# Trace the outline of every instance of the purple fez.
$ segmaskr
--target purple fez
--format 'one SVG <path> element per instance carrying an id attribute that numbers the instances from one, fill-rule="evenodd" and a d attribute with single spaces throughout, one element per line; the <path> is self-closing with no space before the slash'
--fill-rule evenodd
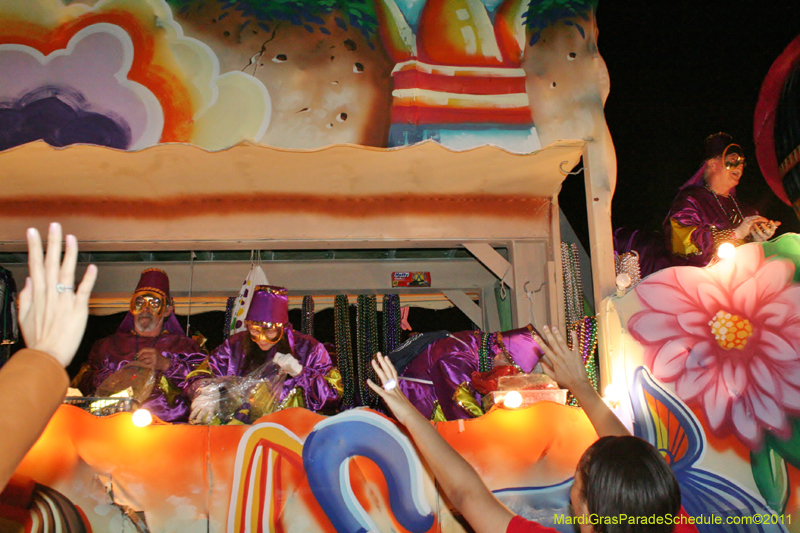
<path id="1" fill-rule="evenodd" d="M 250 322 L 259 325 L 269 324 L 280 325 L 286 325 L 289 323 L 288 308 L 288 296 L 287 289 L 279 286 L 264 285 L 260 285 L 255 287 L 251 303 L 246 316 L 246 322 Z"/>

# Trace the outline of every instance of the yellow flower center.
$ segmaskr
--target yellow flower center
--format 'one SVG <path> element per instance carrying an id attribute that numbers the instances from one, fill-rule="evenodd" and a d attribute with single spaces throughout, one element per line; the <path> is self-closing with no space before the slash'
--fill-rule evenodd
<path id="1" fill-rule="evenodd" d="M 740 350 L 745 347 L 749 338 L 753 333 L 753 327 L 747 319 L 738 316 L 722 310 L 719 310 L 716 314 L 709 322 L 712 334 L 720 346 L 727 350 L 735 348 Z"/>

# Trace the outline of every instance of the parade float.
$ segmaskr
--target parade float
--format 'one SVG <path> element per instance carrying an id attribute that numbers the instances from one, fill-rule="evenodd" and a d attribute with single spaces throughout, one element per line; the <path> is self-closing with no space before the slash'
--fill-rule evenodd
<path id="1" fill-rule="evenodd" d="M 24 229 L 57 219 L 80 239 L 82 252 L 121 261 L 104 261 L 91 305 L 94 312 L 127 308 L 127 294 L 143 266 L 132 255 L 263 250 L 286 252 L 286 260 L 265 265 L 271 281 L 318 299 L 381 293 L 398 295 L 400 302 L 450 302 L 484 332 L 501 330 L 498 291 L 507 294 L 511 326 L 557 324 L 566 329 L 585 319 L 574 254 L 564 252 L 557 193 L 582 160 L 591 245 L 590 292 L 598 326 L 585 327 L 589 356 L 596 340 L 602 386 L 616 388 L 612 406 L 637 435 L 659 447 L 675 470 L 689 516 L 731 518 L 730 524 L 699 523 L 699 531 L 797 531 L 797 415 L 800 411 L 797 237 L 789 234 L 771 243 L 743 245 L 734 257 L 703 269 L 671 268 L 616 291 L 610 220 L 616 157 L 602 112 L 609 77 L 596 46 L 595 2 L 485 2 L 455 0 L 281 3 L 213 0 L 107 0 L 79 2 L 5 1 L 0 10 L 0 171 L 4 179 L 0 250 L 16 280 L 25 277 L 24 261 L 10 261 L 24 249 Z M 65 404 L 22 463 L 0 506 L 4 521 L 37 531 L 465 531 L 408 440 L 389 418 L 370 409 L 349 409 L 330 417 L 297 408 L 280 411 L 246 426 L 135 425 L 129 412 L 101 417 Z M 437 422 L 437 430 L 472 463 L 499 498 L 518 513 L 570 532 L 556 517 L 569 514 L 569 493 L 577 460 L 596 436 L 580 408 L 540 401 L 524 409 L 494 408 L 474 419 Z M 213 260 L 170 264 L 179 306 L 220 307 L 238 293 L 249 262 Z M 321 262 L 306 259 L 319 251 L 418 250 L 468 250 L 420 262 L 411 254 L 354 262 L 345 254 Z M 392 286 L 393 272 L 425 272 L 430 286 Z"/>

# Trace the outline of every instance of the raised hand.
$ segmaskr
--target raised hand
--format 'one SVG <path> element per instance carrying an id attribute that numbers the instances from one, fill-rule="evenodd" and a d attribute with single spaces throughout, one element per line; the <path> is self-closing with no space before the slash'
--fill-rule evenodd
<path id="1" fill-rule="evenodd" d="M 743 240 L 750 234 L 752 229 L 755 224 L 760 224 L 769 222 L 769 220 L 762 216 L 758 215 L 752 215 L 744 218 L 744 220 L 734 230 L 734 236 L 739 240 Z"/>
<path id="2" fill-rule="evenodd" d="M 19 296 L 19 318 L 20 328 L 27 347 L 47 353 L 56 359 L 65 367 L 70 363 L 76 352 L 84 333 L 88 317 L 88 301 L 97 276 L 96 265 L 89 265 L 79 286 L 75 289 L 75 270 L 78 253 L 78 241 L 73 235 L 67 235 L 64 259 L 60 265 L 62 232 L 60 224 L 52 223 L 49 229 L 46 256 L 43 257 L 42 241 L 38 231 L 34 227 L 27 230 L 29 275 Z"/>
<path id="3" fill-rule="evenodd" d="M 381 382 L 382 386 L 376 384 L 369 379 L 367 381 L 368 386 L 381 397 L 400 423 L 404 425 L 408 423 L 409 416 L 419 414 L 415 407 L 413 406 L 398 386 L 399 379 L 397 372 L 390 359 L 378 352 L 375 357 L 371 362 L 372 366 Z"/>
<path id="4" fill-rule="evenodd" d="M 765 222 L 754 223 L 751 228 L 750 235 L 754 242 L 765 242 L 774 236 L 778 226 L 782 223 L 775 221 L 768 220 Z"/>

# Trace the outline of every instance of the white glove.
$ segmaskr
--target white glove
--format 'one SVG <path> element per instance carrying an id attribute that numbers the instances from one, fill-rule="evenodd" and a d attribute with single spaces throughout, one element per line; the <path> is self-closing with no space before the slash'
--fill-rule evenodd
<path id="1" fill-rule="evenodd" d="M 189 421 L 192 424 L 210 424 L 217 413 L 220 399 L 220 395 L 218 385 L 215 384 L 201 387 L 192 401 L 191 410 Z"/>
<path id="2" fill-rule="evenodd" d="M 750 235 L 753 241 L 756 242 L 766 242 L 774 235 L 779 224 L 772 221 L 766 221 L 768 222 L 752 224 Z"/>
<path id="3" fill-rule="evenodd" d="M 302 372 L 303 366 L 291 355 L 278 352 L 274 357 L 273 360 L 280 368 L 284 372 L 288 374 L 292 377 L 295 377 Z"/>

